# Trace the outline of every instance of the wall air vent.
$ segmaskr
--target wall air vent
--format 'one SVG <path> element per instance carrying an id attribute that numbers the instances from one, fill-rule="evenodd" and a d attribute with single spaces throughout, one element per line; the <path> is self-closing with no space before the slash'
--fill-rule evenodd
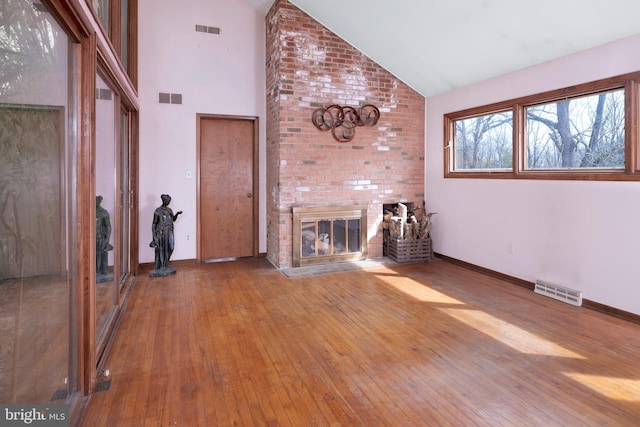
<path id="1" fill-rule="evenodd" d="M 101 100 L 112 100 L 113 95 L 111 90 L 106 88 L 96 88 L 96 99 Z"/>
<path id="2" fill-rule="evenodd" d="M 166 93 L 159 92 L 158 102 L 162 104 L 182 104 L 182 94 Z"/>
<path id="3" fill-rule="evenodd" d="M 221 32 L 220 28 L 218 27 L 213 27 L 202 25 L 195 25 L 195 31 L 200 32 L 212 34 L 220 34 Z"/>
<path id="4" fill-rule="evenodd" d="M 565 302 L 572 305 L 578 306 L 582 306 L 582 291 L 579 291 L 567 288 L 541 280 L 536 280 L 535 285 L 534 292 L 543 295 Z"/>

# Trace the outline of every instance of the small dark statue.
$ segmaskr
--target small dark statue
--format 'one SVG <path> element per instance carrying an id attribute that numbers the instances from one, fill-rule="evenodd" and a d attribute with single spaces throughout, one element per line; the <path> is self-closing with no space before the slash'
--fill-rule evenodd
<path id="1" fill-rule="evenodd" d="M 114 248 L 109 242 L 111 233 L 111 226 L 109 212 L 101 206 L 101 204 L 103 197 L 99 195 L 96 198 L 96 283 L 102 283 L 110 281 L 113 279 L 113 275 L 108 273 L 108 252 Z"/>
<path id="2" fill-rule="evenodd" d="M 167 276 L 176 273 L 176 269 L 168 266 L 174 247 L 174 222 L 183 211 L 179 211 L 174 215 L 172 211 L 168 206 L 172 198 L 168 194 L 161 195 L 162 205 L 155 210 L 152 225 L 152 233 L 153 239 L 149 246 L 155 248 L 155 268 L 150 272 L 150 276 L 155 277 Z"/>

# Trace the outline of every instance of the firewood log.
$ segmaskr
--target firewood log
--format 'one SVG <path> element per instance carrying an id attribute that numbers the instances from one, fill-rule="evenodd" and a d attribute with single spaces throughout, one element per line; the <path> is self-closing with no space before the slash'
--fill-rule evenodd
<path id="1" fill-rule="evenodd" d="M 408 220 L 409 229 L 408 238 L 414 239 L 414 240 L 418 238 L 420 225 L 419 225 L 418 221 L 415 216 L 412 215 Z"/>
<path id="2" fill-rule="evenodd" d="M 399 216 L 395 216 L 390 218 L 389 223 L 389 230 L 390 238 L 396 240 L 403 240 L 403 233 L 402 220 Z"/>
<path id="3" fill-rule="evenodd" d="M 398 215 L 401 219 L 401 234 L 399 238 L 399 239 L 403 240 L 405 239 L 407 235 L 406 230 L 407 226 L 407 215 L 408 209 L 406 205 L 402 203 L 398 203 Z"/>

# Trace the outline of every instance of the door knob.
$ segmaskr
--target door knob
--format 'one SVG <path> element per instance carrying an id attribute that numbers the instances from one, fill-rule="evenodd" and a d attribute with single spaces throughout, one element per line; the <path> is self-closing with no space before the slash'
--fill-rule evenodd
<path id="1" fill-rule="evenodd" d="M 247 193 L 247 198 L 251 198 L 252 197 L 252 193 L 248 192 L 250 193 Z"/>

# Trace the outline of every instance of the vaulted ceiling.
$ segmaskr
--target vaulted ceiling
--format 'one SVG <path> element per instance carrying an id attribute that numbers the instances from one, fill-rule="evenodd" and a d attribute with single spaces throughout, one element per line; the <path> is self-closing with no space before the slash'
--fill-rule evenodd
<path id="1" fill-rule="evenodd" d="M 426 97 L 463 87 L 470 84 L 640 33 L 640 0 L 630 0 L 393 0 L 346 1 L 342 0 L 288 0 L 294 4 Z M 263 13 L 267 12 L 274 0 L 245 0 Z"/>

